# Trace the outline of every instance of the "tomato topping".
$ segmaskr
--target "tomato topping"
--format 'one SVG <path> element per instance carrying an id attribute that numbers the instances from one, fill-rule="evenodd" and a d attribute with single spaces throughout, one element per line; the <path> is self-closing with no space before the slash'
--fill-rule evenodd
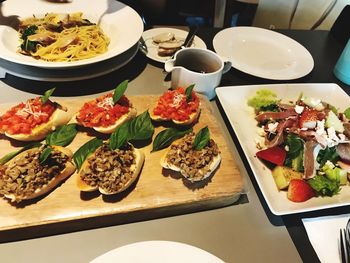
<path id="1" fill-rule="evenodd" d="M 24 103 L 23 102 L 13 107 L 0 117 L 0 131 L 6 132 L 10 134 L 30 134 L 34 128 L 40 125 L 48 122 L 53 113 L 56 109 L 55 104 L 49 100 L 43 104 L 41 101 L 40 97 L 36 97 L 38 98 L 30 99 Z"/>
<path id="2" fill-rule="evenodd" d="M 112 93 L 104 95 L 91 101 L 85 103 L 78 113 L 77 119 L 80 124 L 86 127 L 107 127 L 113 125 L 120 117 L 129 112 L 131 105 L 127 97 L 123 95 L 115 105 L 114 105 L 113 101 L 112 94 Z"/>
<path id="3" fill-rule="evenodd" d="M 168 120 L 185 121 L 190 119 L 190 115 L 198 111 L 199 105 L 199 98 L 193 90 L 192 93 L 192 100 L 187 103 L 185 92 L 185 88 L 180 87 L 175 90 L 169 90 L 164 93 L 159 99 L 156 106 L 153 111 L 154 114 Z"/>
<path id="4" fill-rule="evenodd" d="M 280 166 L 283 166 L 286 158 L 286 151 L 282 148 L 278 146 L 273 147 L 269 148 L 257 152 L 256 155 L 257 157 L 261 159 Z"/>

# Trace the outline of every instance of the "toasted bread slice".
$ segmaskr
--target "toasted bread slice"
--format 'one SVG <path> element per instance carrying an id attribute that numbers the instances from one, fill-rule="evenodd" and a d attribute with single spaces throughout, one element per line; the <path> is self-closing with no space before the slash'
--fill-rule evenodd
<path id="1" fill-rule="evenodd" d="M 155 121 L 171 121 L 178 125 L 189 125 L 193 123 L 198 119 L 201 109 L 201 105 L 200 100 L 197 94 L 193 90 L 192 92 L 193 96 L 191 101 L 187 103 L 185 92 L 187 91 L 183 88 L 179 87 L 174 90 L 169 90 L 162 94 L 154 104 L 153 109 L 149 110 L 151 119 Z M 177 120 L 172 117 L 174 113 L 183 115 L 187 106 L 187 109 L 191 109 L 191 113 L 186 120 Z M 171 110 L 172 113 L 170 117 L 169 114 L 162 114 L 168 111 L 166 110 Z"/>
<path id="2" fill-rule="evenodd" d="M 6 136 L 13 139 L 20 141 L 38 141 L 43 139 L 51 132 L 57 128 L 64 125 L 68 123 L 72 116 L 72 115 L 69 111 L 65 111 L 59 108 L 57 108 L 53 113 L 48 121 L 48 122 L 39 125 L 32 129 L 32 132 L 29 134 L 22 134 L 24 133 L 16 134 L 10 134 L 6 132 L 5 133 Z"/>
<path id="3" fill-rule="evenodd" d="M 60 183 L 70 176 L 70 175 L 74 173 L 75 169 L 75 165 L 71 161 L 73 154 L 69 149 L 59 146 L 52 146 L 55 150 L 61 152 L 69 158 L 65 163 L 64 169 L 47 183 L 43 185 L 39 188 L 35 189 L 35 191 L 30 194 L 24 195 L 25 196 L 19 195 L 14 194 L 16 193 L 5 193 L 4 196 L 9 199 L 13 202 L 19 202 L 25 200 L 33 199 L 40 196 L 45 194 L 53 189 Z M 34 151 L 38 148 L 32 148 L 21 153 L 9 161 L 6 165 L 10 166 L 16 163 L 16 161 L 22 158 L 29 153 Z"/>
<path id="4" fill-rule="evenodd" d="M 176 164 L 171 162 L 169 159 L 173 157 L 174 158 L 182 158 L 178 156 L 177 157 L 175 152 L 171 152 L 172 146 L 178 147 L 188 136 L 192 136 L 189 134 L 183 138 L 172 143 L 169 149 L 161 159 L 160 163 L 163 168 L 172 170 L 178 172 L 180 172 L 183 177 L 192 182 L 196 182 L 201 181 L 207 178 L 216 170 L 219 165 L 221 161 L 221 155 L 218 153 L 217 155 L 213 155 L 209 163 L 207 163 L 204 167 L 200 169 L 196 169 L 195 173 L 191 175 L 189 172 L 189 169 L 186 168 L 187 164 L 185 164 L 181 168 L 180 163 Z M 190 151 L 189 150 L 184 158 L 188 163 L 192 157 L 187 155 L 193 154 L 194 150 Z M 199 161 L 202 162 L 204 157 L 200 155 Z M 177 151 L 182 151 L 182 157 L 184 152 L 179 147 Z M 207 149 L 203 149 L 198 151 L 204 151 Z"/>
<path id="5" fill-rule="evenodd" d="M 117 128 L 129 120 L 135 118 L 137 114 L 137 112 L 136 108 L 133 107 L 131 103 L 128 105 L 130 106 L 128 112 L 118 118 L 113 124 L 106 127 L 99 126 L 95 126 L 85 125 L 80 121 L 79 121 L 78 117 L 81 110 L 80 110 L 76 113 L 72 119 L 72 122 L 76 123 L 85 127 L 89 127 L 97 131 L 98 132 L 105 134 L 110 134 L 114 132 Z"/>
<path id="6" fill-rule="evenodd" d="M 135 157 L 135 163 L 131 165 L 130 170 L 132 174 L 128 181 L 123 184 L 122 186 L 115 190 L 111 191 L 107 190 L 100 186 L 97 182 L 95 186 L 92 186 L 85 182 L 82 178 L 82 172 L 87 169 L 89 169 L 89 160 L 93 158 L 95 158 L 95 153 L 88 157 L 84 162 L 81 167 L 81 168 L 78 173 L 77 180 L 77 187 L 82 191 L 86 192 L 90 192 L 98 190 L 101 193 L 105 195 L 111 195 L 119 193 L 125 190 L 131 186 L 133 182 L 137 179 L 141 171 L 144 162 L 145 156 L 143 152 L 131 146 L 132 147 L 132 151 Z"/>
<path id="7" fill-rule="evenodd" d="M 188 120 L 183 121 L 179 121 L 177 120 L 164 118 L 158 115 L 155 115 L 152 109 L 150 112 L 150 116 L 152 120 L 157 121 L 171 121 L 176 124 L 178 125 L 182 125 L 184 126 L 189 125 L 197 121 L 198 118 L 200 113 L 200 105 L 198 109 L 198 110 L 190 115 Z"/>

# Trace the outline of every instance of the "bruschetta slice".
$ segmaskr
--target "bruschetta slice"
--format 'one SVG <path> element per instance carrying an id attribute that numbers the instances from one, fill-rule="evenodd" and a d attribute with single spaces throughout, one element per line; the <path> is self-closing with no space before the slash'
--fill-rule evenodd
<path id="1" fill-rule="evenodd" d="M 177 172 L 180 172 L 183 177 L 192 182 L 197 182 L 205 179 L 209 177 L 216 169 L 220 163 L 221 159 L 220 152 L 217 145 L 214 140 L 210 139 L 206 146 L 200 150 L 195 150 L 193 146 L 195 137 L 195 134 L 192 132 L 180 139 L 172 143 L 169 149 L 166 153 L 161 160 L 161 166 L 166 169 L 170 169 Z"/>
<path id="2" fill-rule="evenodd" d="M 91 155 L 84 161 L 78 173 L 77 182 L 78 188 L 82 191 L 89 192 L 98 190 L 101 193 L 105 195 L 111 195 L 119 193 L 125 190 L 132 185 L 132 184 L 139 176 L 145 157 L 143 152 L 135 148 L 130 144 L 128 144 L 122 149 L 111 150 L 107 143 L 104 143 Z"/>
<path id="3" fill-rule="evenodd" d="M 35 198 L 45 194 L 53 189 L 61 182 L 75 172 L 75 166 L 72 161 L 72 153 L 69 149 L 59 146 L 52 146 L 52 150 L 47 158 L 44 162 L 40 163 L 40 157 L 44 149 L 44 146 L 29 149 L 21 153 L 3 165 L 0 166 L 0 193 L 6 198 L 10 199 L 11 202 L 19 202 L 21 201 Z"/>
<path id="4" fill-rule="evenodd" d="M 169 90 L 164 93 L 158 100 L 154 108 L 150 111 L 150 115 L 153 121 L 171 121 L 178 125 L 189 125 L 197 121 L 200 111 L 200 99 L 194 91 L 191 92 L 191 98 L 189 102 L 185 93 L 185 89 L 181 87 L 174 90 Z"/>
<path id="5" fill-rule="evenodd" d="M 137 114 L 136 109 L 132 105 L 128 98 L 123 94 L 116 104 L 113 102 L 112 93 L 107 94 L 85 103 L 83 106 L 75 116 L 75 121 L 80 125 L 87 127 L 92 128 L 100 133 L 109 134 L 113 133 L 116 129 L 130 119 L 134 118 Z"/>
<path id="6" fill-rule="evenodd" d="M 13 107 L 0 117 L 0 133 L 4 133 L 8 137 L 12 138 L 19 141 L 36 141 L 41 140 L 47 136 L 51 132 L 57 128 L 66 124 L 71 119 L 72 115 L 64 106 L 49 100 L 43 103 L 40 97 L 35 97 L 37 98 L 30 99 Z"/>

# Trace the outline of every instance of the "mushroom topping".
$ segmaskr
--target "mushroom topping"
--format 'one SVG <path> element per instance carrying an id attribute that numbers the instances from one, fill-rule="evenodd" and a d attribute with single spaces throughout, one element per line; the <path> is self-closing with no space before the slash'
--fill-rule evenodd
<path id="1" fill-rule="evenodd" d="M 211 138 L 209 142 L 202 150 L 195 150 L 193 147 L 194 140 L 196 135 L 192 132 L 184 136 L 179 143 L 175 143 L 171 145 L 170 149 L 165 157 L 165 161 L 169 167 L 178 167 L 181 172 L 188 180 L 193 181 L 199 181 L 205 179 L 215 169 L 217 165 L 217 160 L 221 160 L 219 156 L 220 152 L 217 145 Z M 213 165 L 214 162 L 216 165 Z"/>
<path id="2" fill-rule="evenodd" d="M 83 166 L 80 172 L 80 179 L 93 188 L 99 188 L 103 190 L 103 192 L 110 193 L 117 193 L 125 187 L 134 176 L 136 158 L 133 151 L 133 147 L 129 145 L 122 149 L 111 150 L 106 142 L 96 150 L 94 154 L 87 159 L 88 165 Z"/>
<path id="3" fill-rule="evenodd" d="M 44 145 L 39 148 L 35 148 L 15 157 L 15 158 L 8 163 L 0 167 L 0 194 L 7 196 L 12 196 L 16 197 L 12 201 L 19 202 L 29 197 L 34 195 L 47 185 L 66 168 L 66 164 L 70 158 L 66 154 L 53 148 L 53 149 L 48 158 L 42 163 L 40 163 L 40 156 L 44 148 Z"/>

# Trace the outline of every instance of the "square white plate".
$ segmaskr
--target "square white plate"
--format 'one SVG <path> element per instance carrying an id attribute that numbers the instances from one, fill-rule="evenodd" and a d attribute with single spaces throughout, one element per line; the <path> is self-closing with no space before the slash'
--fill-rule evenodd
<path id="1" fill-rule="evenodd" d="M 230 123 L 235 132 L 248 161 L 262 193 L 272 213 L 279 215 L 291 214 L 342 206 L 350 204 L 350 185 L 343 186 L 339 194 L 332 197 L 322 197 L 312 198 L 306 202 L 298 203 L 291 202 L 287 198 L 287 193 L 284 191 L 278 191 L 270 171 L 255 155 L 257 151 L 256 144 L 256 139 L 259 138 L 257 123 L 254 118 L 254 110 L 247 105 L 247 99 L 254 95 L 258 89 L 268 89 L 276 93 L 278 97 L 285 101 L 291 100 L 295 101 L 301 92 L 305 95 L 311 97 L 318 98 L 331 104 L 342 111 L 350 106 L 350 98 L 337 84 L 271 84 L 269 85 L 258 85 L 240 86 L 220 87 L 215 90 Z"/>

